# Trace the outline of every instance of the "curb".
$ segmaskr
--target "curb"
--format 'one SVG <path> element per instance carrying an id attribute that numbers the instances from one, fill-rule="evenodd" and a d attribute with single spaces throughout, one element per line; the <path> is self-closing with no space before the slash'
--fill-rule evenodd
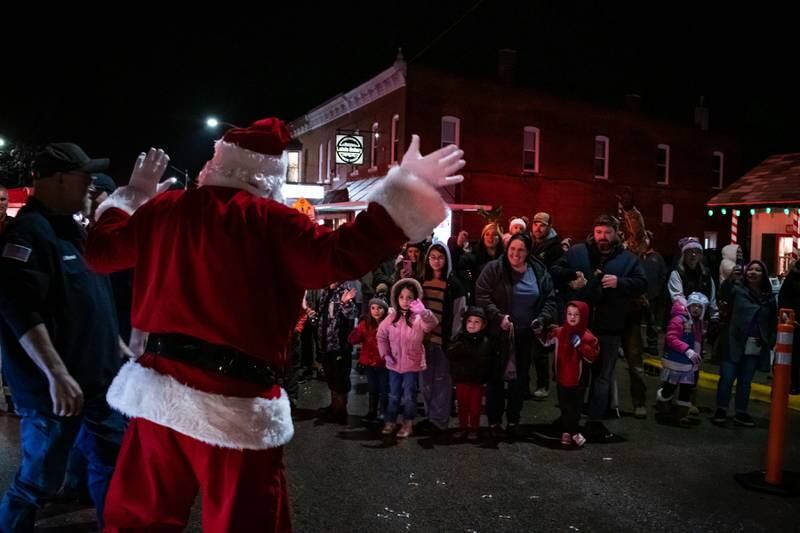
<path id="1" fill-rule="evenodd" d="M 750 399 L 766 403 L 771 403 L 771 386 L 758 383 L 753 383 L 751 386 Z M 701 370 L 699 374 L 699 378 L 697 386 L 705 389 L 716 390 L 719 379 L 719 375 Z M 646 370 L 656 370 L 656 375 L 659 373 L 662 367 L 660 358 L 649 357 L 645 357 L 643 361 Z M 789 397 L 788 407 L 795 411 L 800 411 L 800 396 L 793 395 Z"/>

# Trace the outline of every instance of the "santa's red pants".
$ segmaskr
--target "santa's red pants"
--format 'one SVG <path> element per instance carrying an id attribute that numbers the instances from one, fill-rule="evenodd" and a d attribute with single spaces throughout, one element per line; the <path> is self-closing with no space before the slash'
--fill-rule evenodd
<path id="1" fill-rule="evenodd" d="M 204 531 L 212 533 L 291 532 L 289 505 L 283 461 L 283 447 L 261 450 L 237 450 L 209 445 L 144 419 L 134 418 L 129 423 L 106 500 L 104 532 L 160 532 L 183 531 L 199 488 L 202 496 L 202 523 Z"/>
<path id="2" fill-rule="evenodd" d="M 483 388 L 482 384 L 456 383 L 456 397 L 458 405 L 458 412 L 460 428 L 466 430 L 466 429 L 477 430 L 480 426 L 480 422 L 481 402 L 483 394 Z"/>

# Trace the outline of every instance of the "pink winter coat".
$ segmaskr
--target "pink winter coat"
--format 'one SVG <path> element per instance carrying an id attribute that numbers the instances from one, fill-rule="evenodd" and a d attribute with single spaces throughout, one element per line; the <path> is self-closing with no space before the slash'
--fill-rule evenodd
<path id="1" fill-rule="evenodd" d="M 390 309 L 389 315 L 380 323 L 377 334 L 378 348 L 381 356 L 386 362 L 386 368 L 399 373 L 418 372 L 426 369 L 425 350 L 423 344 L 425 334 L 433 330 L 438 321 L 434 313 L 427 309 L 420 315 L 412 315 L 411 322 L 413 326 L 408 326 L 405 319 L 401 318 L 393 323 L 395 316 L 394 309 Z"/>

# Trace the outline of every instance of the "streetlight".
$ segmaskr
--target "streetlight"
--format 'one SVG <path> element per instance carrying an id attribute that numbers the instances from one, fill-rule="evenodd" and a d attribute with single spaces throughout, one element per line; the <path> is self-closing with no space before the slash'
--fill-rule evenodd
<path id="1" fill-rule="evenodd" d="M 2 137 L 0 137 L 0 148 L 3 148 L 6 144 L 6 142 L 4 138 Z"/>
<path id="2" fill-rule="evenodd" d="M 217 118 L 212 116 L 207 118 L 205 123 L 207 127 L 211 129 L 215 129 L 221 125 L 227 128 L 237 128 L 238 126 L 228 122 L 218 120 Z"/>

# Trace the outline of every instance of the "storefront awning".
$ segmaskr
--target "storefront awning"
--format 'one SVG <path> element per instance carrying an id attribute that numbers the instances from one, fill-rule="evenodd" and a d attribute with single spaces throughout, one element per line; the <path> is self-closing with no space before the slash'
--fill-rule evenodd
<path id="1" fill-rule="evenodd" d="M 323 203 L 315 206 L 317 213 L 340 213 L 360 211 L 366 209 L 368 197 L 383 177 L 381 176 L 340 183 L 326 194 L 327 203 Z M 454 187 L 450 187 L 440 190 L 444 199 L 453 212 L 464 212 L 477 211 L 481 209 L 490 210 L 493 206 L 476 204 L 460 204 L 455 202 Z M 346 199 L 343 192 L 347 190 Z"/>
<path id="2" fill-rule="evenodd" d="M 316 205 L 315 209 L 318 214 L 329 213 L 342 213 L 362 211 L 367 208 L 368 202 L 364 201 L 358 202 L 344 202 Z M 487 211 L 492 209 L 492 205 L 470 204 L 447 203 L 452 212 L 477 212 L 480 208 Z"/>
<path id="3" fill-rule="evenodd" d="M 708 201 L 707 206 L 712 207 L 741 206 L 773 206 L 800 205 L 800 153 L 772 155 Z"/>

